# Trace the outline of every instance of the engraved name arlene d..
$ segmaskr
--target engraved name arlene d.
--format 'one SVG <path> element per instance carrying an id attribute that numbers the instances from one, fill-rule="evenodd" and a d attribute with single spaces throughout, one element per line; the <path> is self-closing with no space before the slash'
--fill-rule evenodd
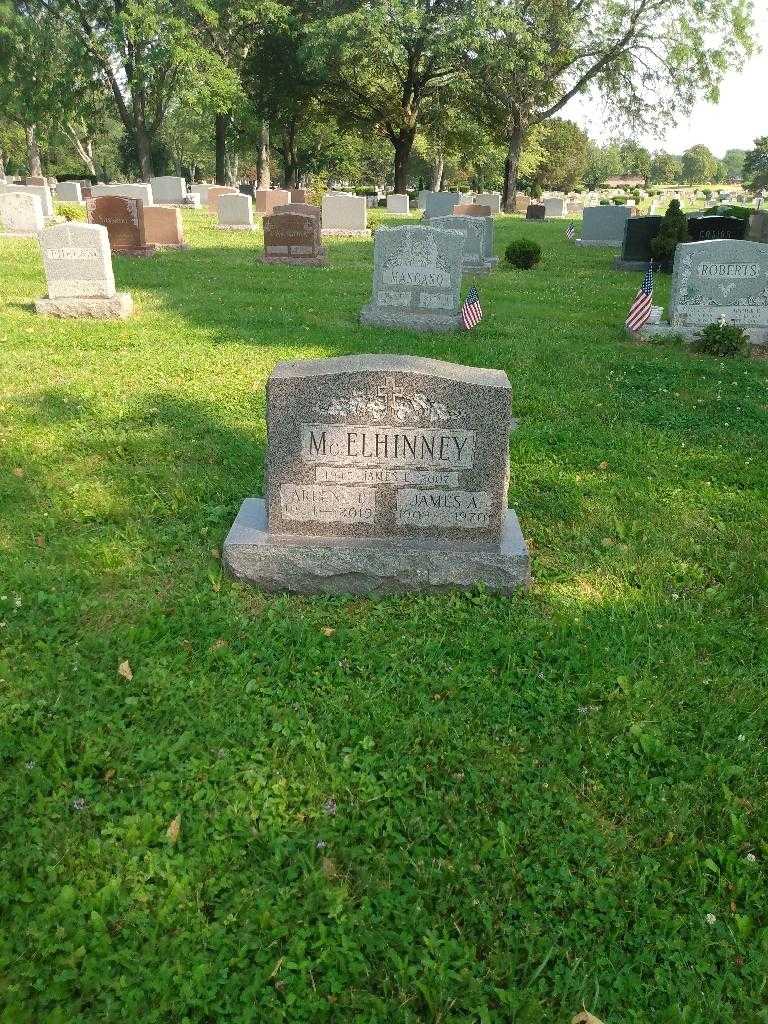
<path id="1" fill-rule="evenodd" d="M 410 467 L 472 468 L 475 432 L 463 430 L 415 429 L 411 430 L 393 427 L 355 427 L 344 425 L 315 425 L 303 424 L 301 428 L 301 456 L 303 461 L 310 464 L 351 465 L 378 465 Z"/>
<path id="2" fill-rule="evenodd" d="M 698 268 L 699 276 L 703 278 L 718 278 L 751 279 L 760 277 L 760 264 L 720 263 L 701 262 Z"/>

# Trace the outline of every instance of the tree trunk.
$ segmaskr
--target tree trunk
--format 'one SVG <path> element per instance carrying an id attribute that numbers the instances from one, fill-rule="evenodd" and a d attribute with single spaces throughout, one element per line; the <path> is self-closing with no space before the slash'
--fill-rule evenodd
<path id="1" fill-rule="evenodd" d="M 261 122 L 260 142 L 257 157 L 257 178 L 256 187 L 259 189 L 269 189 L 271 185 L 270 158 L 270 148 L 269 127 L 267 122 Z"/>
<path id="2" fill-rule="evenodd" d="M 394 193 L 403 194 L 407 191 L 407 172 L 410 154 L 415 136 L 415 127 L 413 128 L 402 128 L 398 134 L 391 140 L 395 150 L 394 161 Z"/>
<path id="3" fill-rule="evenodd" d="M 72 143 L 80 159 L 85 166 L 90 176 L 96 176 L 96 171 L 93 153 L 93 141 L 90 139 L 81 140 L 75 128 L 70 122 L 66 122 L 62 127 Z"/>
<path id="4" fill-rule="evenodd" d="M 216 184 L 225 186 L 226 182 L 227 161 L 226 154 L 226 144 L 229 115 L 225 113 L 216 113 L 215 118 L 215 176 Z"/>
<path id="5" fill-rule="evenodd" d="M 27 150 L 27 159 L 30 176 L 42 176 L 42 168 L 39 149 L 37 141 L 35 125 L 25 126 L 25 130 Z"/>
<path id="6" fill-rule="evenodd" d="M 437 192 L 441 192 L 444 168 L 444 159 L 442 154 L 437 157 L 433 163 L 432 172 L 431 190 Z"/>
<path id="7" fill-rule="evenodd" d="M 517 189 L 517 176 L 524 135 L 522 128 L 515 126 L 508 135 L 508 149 L 505 161 L 504 184 L 502 202 L 502 207 L 505 213 L 514 213 Z"/>

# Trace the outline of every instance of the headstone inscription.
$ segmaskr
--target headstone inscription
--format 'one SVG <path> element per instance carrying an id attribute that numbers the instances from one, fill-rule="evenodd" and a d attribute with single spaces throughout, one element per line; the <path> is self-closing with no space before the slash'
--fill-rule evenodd
<path id="1" fill-rule="evenodd" d="M 39 197 L 25 192 L 14 192 L 8 191 L 0 194 L 0 225 L 2 225 L 4 235 L 12 237 L 29 237 L 38 235 L 44 229 L 44 219 L 41 201 Z"/>
<path id="2" fill-rule="evenodd" d="M 698 217 L 692 215 L 688 219 L 688 230 L 691 241 L 702 241 L 716 239 L 733 239 L 740 240 L 744 238 L 747 227 L 747 221 L 741 218 L 728 216 L 711 215 Z"/>
<path id="3" fill-rule="evenodd" d="M 320 211 L 313 207 L 308 207 L 304 204 L 290 204 L 277 208 L 274 213 L 265 216 L 263 221 L 264 235 L 264 249 L 263 262 L 313 266 L 321 266 L 326 264 L 326 253 L 320 242 Z M 302 207 L 315 212 L 301 212 Z"/>
<path id="4" fill-rule="evenodd" d="M 757 242 L 768 243 L 768 212 L 760 210 L 750 214 L 748 229 L 746 236 L 748 240 Z"/>
<path id="5" fill-rule="evenodd" d="M 615 269 L 636 271 L 645 270 L 653 255 L 649 245 L 659 232 L 664 217 L 659 216 L 629 217 L 625 223 L 621 254 L 616 259 L 614 263 Z"/>
<path id="6" fill-rule="evenodd" d="M 224 194 L 219 197 L 218 204 L 218 228 L 228 230 L 239 230 L 252 231 L 256 229 L 253 217 L 253 205 L 250 195 L 242 194 Z"/>
<path id="7" fill-rule="evenodd" d="M 389 193 L 386 198 L 386 208 L 388 212 L 401 215 L 407 215 L 410 211 L 409 198 L 407 194 Z"/>
<path id="8" fill-rule="evenodd" d="M 675 252 L 669 317 L 672 328 L 696 328 L 722 320 L 748 328 L 768 328 L 768 247 L 757 242 L 723 239 L 679 244 Z"/>
<path id="9" fill-rule="evenodd" d="M 526 209 L 526 220 L 544 220 L 546 213 L 545 206 L 541 204 L 529 204 Z"/>
<path id="10" fill-rule="evenodd" d="M 115 195 L 94 197 L 86 201 L 87 222 L 106 226 L 112 252 L 119 255 L 138 256 L 152 256 L 156 247 L 147 243 L 144 221 L 144 208 L 141 200 Z"/>
<path id="11" fill-rule="evenodd" d="M 379 228 L 375 235 L 373 289 L 372 301 L 361 310 L 361 324 L 427 331 L 450 331 L 460 327 L 459 306 L 465 236 L 459 231 L 444 231 L 431 227 L 407 225 L 393 228 Z"/>
<path id="12" fill-rule="evenodd" d="M 327 192 L 323 195 L 322 204 L 322 232 L 327 235 L 350 236 L 370 237 L 370 232 L 367 227 L 367 210 L 365 197 L 341 192 Z"/>
<path id="13" fill-rule="evenodd" d="M 183 225 L 180 210 L 173 206 L 151 206 L 143 209 L 146 243 L 150 245 L 154 245 L 167 249 L 182 249 L 187 248 L 184 238 Z"/>
<path id="14" fill-rule="evenodd" d="M 83 201 L 81 184 L 76 181 L 63 181 L 57 183 L 56 190 L 56 197 L 59 201 L 79 203 Z"/>
<path id="15" fill-rule="evenodd" d="M 466 367 L 412 356 L 363 355 L 278 364 L 267 384 L 266 499 L 246 498 L 223 546 L 223 563 L 234 576 L 270 591 L 285 590 L 302 593 L 383 593 L 445 590 L 482 584 L 506 593 L 529 581 L 529 556 L 515 512 L 508 508 L 509 434 L 512 425 L 509 381 L 504 371 Z"/>
<path id="16" fill-rule="evenodd" d="M 127 292 L 116 292 L 107 229 L 101 225 L 72 222 L 47 228 L 39 236 L 49 295 L 34 302 L 37 313 L 66 318 L 80 317 L 125 319 L 133 313 L 133 300 Z"/>
<path id="17" fill-rule="evenodd" d="M 583 246 L 608 247 L 621 248 L 623 241 L 626 220 L 635 213 L 632 207 L 611 205 L 591 207 L 584 210 L 582 225 L 582 237 L 577 240 L 577 244 Z"/>
<path id="18" fill-rule="evenodd" d="M 485 217 L 451 215 L 447 217 L 430 218 L 429 226 L 443 230 L 456 230 L 461 232 L 464 238 L 463 257 L 463 272 L 470 274 L 487 274 L 497 265 L 498 259 L 493 257 L 493 221 L 490 215 Z"/>

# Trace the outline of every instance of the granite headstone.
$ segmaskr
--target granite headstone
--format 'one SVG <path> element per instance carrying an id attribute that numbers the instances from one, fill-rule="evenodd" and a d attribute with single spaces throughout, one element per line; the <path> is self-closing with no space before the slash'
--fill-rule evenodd
<path id="1" fill-rule="evenodd" d="M 39 236 L 49 295 L 34 302 L 37 313 L 60 317 L 123 318 L 130 316 L 133 310 L 133 302 L 129 293 L 116 291 L 107 229 L 101 225 L 72 222 L 47 228 Z"/>
<path id="2" fill-rule="evenodd" d="M 3 229 L 3 234 L 12 237 L 28 237 L 37 235 L 44 229 L 44 219 L 42 205 L 39 196 L 24 192 L 13 192 L 9 191 L 0 194 L 0 224 Z"/>
<path id="3" fill-rule="evenodd" d="M 456 230 L 461 232 L 464 238 L 463 259 L 463 272 L 471 274 L 487 274 L 499 261 L 493 255 L 493 221 L 490 215 L 481 217 L 473 216 L 450 215 L 452 216 L 430 218 L 429 226 L 443 230 Z"/>
<path id="4" fill-rule="evenodd" d="M 326 250 L 321 246 L 320 225 L 320 211 L 314 207 L 308 207 L 304 204 L 290 204 L 276 208 L 275 212 L 264 217 L 263 223 L 264 233 L 264 262 L 313 266 L 323 266 L 326 261 Z"/>
<path id="5" fill-rule="evenodd" d="M 112 252 L 116 254 L 134 256 L 151 256 L 156 248 L 147 242 L 144 221 L 144 207 L 141 200 L 115 195 L 104 195 L 86 200 L 86 208 L 88 223 L 100 224 L 106 227 Z"/>
<path id="6" fill-rule="evenodd" d="M 698 328 L 721 320 L 747 328 L 768 328 L 768 247 L 758 242 L 723 239 L 679 244 L 675 251 L 669 317 L 672 328 Z"/>

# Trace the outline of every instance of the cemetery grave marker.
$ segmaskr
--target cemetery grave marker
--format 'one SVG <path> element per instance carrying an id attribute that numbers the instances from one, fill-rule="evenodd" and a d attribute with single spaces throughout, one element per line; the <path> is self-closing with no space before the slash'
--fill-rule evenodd
<path id="1" fill-rule="evenodd" d="M 152 256 L 156 247 L 147 243 L 144 221 L 144 208 L 141 200 L 115 195 L 105 195 L 86 200 L 86 209 L 88 222 L 105 226 L 108 232 L 111 249 L 114 254 L 133 256 Z"/>
<path id="2" fill-rule="evenodd" d="M 325 192 L 322 201 L 322 231 L 323 235 L 355 236 L 370 237 L 370 232 L 367 227 L 367 210 L 365 197 L 339 192 Z"/>
<path id="3" fill-rule="evenodd" d="M 265 216 L 263 221 L 264 235 L 264 249 L 263 262 L 313 266 L 321 266 L 326 264 L 326 251 L 321 245 L 320 222 L 320 211 L 313 207 L 308 207 L 304 204 L 289 204 L 278 208 L 273 213 Z"/>
<path id="4" fill-rule="evenodd" d="M 650 242 L 655 238 L 659 231 L 663 220 L 662 216 L 651 216 L 626 218 L 621 254 L 616 258 L 613 268 L 623 270 L 644 271 L 652 257 Z"/>
<path id="5" fill-rule="evenodd" d="M 308 200 L 308 194 L 306 189 L 300 188 L 296 189 L 292 189 L 290 203 L 293 204 L 307 204 Z"/>
<path id="6" fill-rule="evenodd" d="M 498 192 L 486 192 L 477 194 L 475 201 L 476 205 L 487 206 L 491 209 L 491 216 L 500 215 L 501 211 L 501 205 L 502 195 Z"/>
<path id="7" fill-rule="evenodd" d="M 429 192 L 425 194 L 425 203 L 423 219 L 425 222 L 434 217 L 439 217 L 450 216 L 453 212 L 454 206 L 458 205 L 462 203 L 462 195 L 457 192 Z"/>
<path id="8" fill-rule="evenodd" d="M 218 200 L 221 195 L 239 195 L 239 190 L 231 186 L 225 186 L 211 185 L 206 187 L 205 196 L 205 200 L 200 200 L 205 202 L 207 209 L 211 212 L 218 214 Z"/>
<path id="9" fill-rule="evenodd" d="M 51 218 L 55 216 L 52 194 L 47 184 L 37 185 L 31 185 L 14 184 L 6 186 L 6 192 L 20 194 L 22 193 L 36 196 L 40 200 L 43 216 L 45 218 Z"/>
<path id="10" fill-rule="evenodd" d="M 626 220 L 634 214 L 634 209 L 626 206 L 611 205 L 590 207 L 584 210 L 582 225 L 582 237 L 576 240 L 576 245 L 587 246 L 621 248 L 623 241 Z"/>
<path id="11" fill-rule="evenodd" d="M 544 200 L 545 216 L 546 219 L 553 218 L 560 218 L 568 215 L 568 203 L 566 199 L 562 197 L 550 197 Z"/>
<path id="12" fill-rule="evenodd" d="M 756 211 L 750 215 L 748 229 L 746 236 L 747 240 L 768 243 L 768 211 Z"/>
<path id="13" fill-rule="evenodd" d="M 526 220 L 545 220 L 546 211 L 545 206 L 541 204 L 529 204 L 526 209 Z"/>
<path id="14" fill-rule="evenodd" d="M 747 228 L 747 222 L 741 218 L 729 216 L 711 215 L 702 217 L 688 216 L 688 229 L 690 238 L 693 242 L 717 239 L 743 239 Z"/>
<path id="15" fill-rule="evenodd" d="M 14 192 L 8 191 L 0 194 L 0 224 L 3 228 L 3 235 L 10 237 L 29 237 L 38 235 L 45 227 L 42 205 L 39 196 L 24 192 Z"/>
<path id="16" fill-rule="evenodd" d="M 141 201 L 144 206 L 151 206 L 153 202 L 152 186 L 147 183 L 114 183 L 110 184 L 99 184 L 92 186 L 91 197 L 96 198 L 110 196 L 114 196 L 133 199 Z"/>
<path id="17" fill-rule="evenodd" d="M 267 384 L 266 499 L 246 498 L 223 546 L 223 563 L 233 575 L 270 591 L 286 590 L 301 593 L 383 593 L 433 591 L 470 587 L 481 582 L 491 589 L 508 593 L 529 580 L 529 556 L 515 512 L 508 508 L 509 434 L 512 425 L 509 380 L 503 371 L 467 367 L 413 356 L 365 355 L 277 364 Z"/>
<path id="18" fill-rule="evenodd" d="M 80 183 L 76 181 L 64 181 L 57 183 L 56 189 L 56 197 L 59 201 L 66 202 L 83 203 L 82 191 Z"/>
<path id="19" fill-rule="evenodd" d="M 189 247 L 185 244 L 182 219 L 178 207 L 165 206 L 152 206 L 143 209 L 146 244 L 168 249 L 184 249 Z"/>
<path id="20" fill-rule="evenodd" d="M 266 214 L 272 213 L 277 206 L 285 205 L 291 202 L 291 191 L 283 189 L 258 189 L 254 191 L 254 207 L 257 213 Z"/>
<path id="21" fill-rule="evenodd" d="M 107 229 L 101 225 L 72 222 L 47 228 L 39 236 L 49 295 L 34 302 L 37 313 L 59 317 L 126 318 L 133 313 L 133 302 L 129 293 L 116 291 Z"/>
<path id="22" fill-rule="evenodd" d="M 241 194 L 222 194 L 218 200 L 218 228 L 228 230 L 241 230 L 252 231 L 256 229 L 253 216 L 253 205 L 250 195 L 239 193 Z"/>
<path id="23" fill-rule="evenodd" d="M 386 199 L 386 208 L 388 212 L 403 215 L 407 215 L 410 211 L 409 198 L 407 194 L 403 194 L 389 193 Z"/>
<path id="24" fill-rule="evenodd" d="M 490 215 L 484 217 L 451 215 L 447 217 L 431 218 L 428 226 L 444 230 L 456 230 L 461 232 L 464 238 L 463 257 L 463 272 L 471 274 L 487 274 L 499 261 L 493 255 L 493 221 Z"/>
<path id="25" fill-rule="evenodd" d="M 491 207 L 474 203 L 464 203 L 453 206 L 452 215 L 459 216 L 491 217 Z"/>

